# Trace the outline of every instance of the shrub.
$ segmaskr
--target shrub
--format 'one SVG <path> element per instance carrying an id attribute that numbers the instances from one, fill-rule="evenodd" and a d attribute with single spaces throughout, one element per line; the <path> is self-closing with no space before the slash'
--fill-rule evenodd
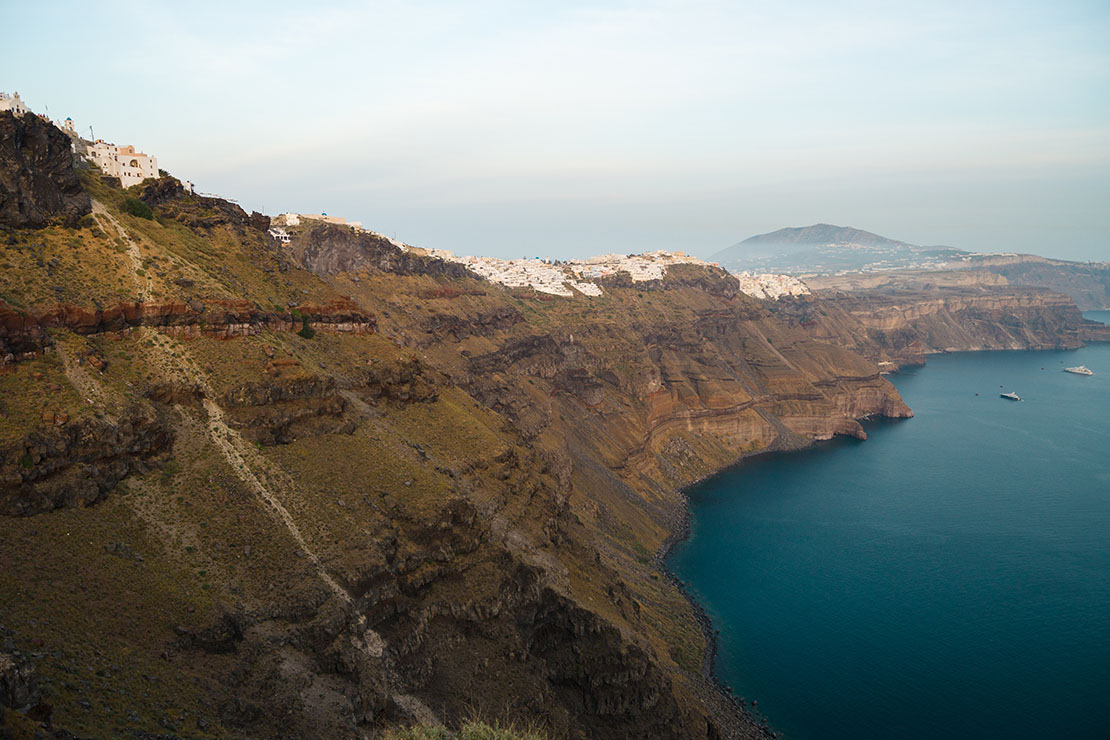
<path id="1" fill-rule="evenodd" d="M 306 339 L 311 339 L 315 336 L 315 331 L 309 324 L 307 317 L 302 317 L 302 326 L 301 330 L 297 332 L 298 335 Z"/>
<path id="2" fill-rule="evenodd" d="M 132 215 L 149 220 L 153 220 L 153 213 L 150 207 L 145 203 L 140 200 L 133 198 L 126 198 L 123 204 L 123 210 Z"/>

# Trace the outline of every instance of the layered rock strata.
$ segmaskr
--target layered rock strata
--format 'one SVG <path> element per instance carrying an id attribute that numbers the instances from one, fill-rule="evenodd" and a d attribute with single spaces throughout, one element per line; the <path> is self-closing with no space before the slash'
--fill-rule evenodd
<path id="1" fill-rule="evenodd" d="M 251 301 L 193 298 L 168 302 L 129 302 L 105 308 L 68 305 L 47 306 L 30 312 L 20 311 L 0 301 L 0 366 L 38 354 L 50 343 L 49 329 L 64 329 L 83 336 L 125 331 L 141 327 L 154 328 L 174 336 L 194 338 L 205 337 L 223 339 L 261 334 L 264 330 L 277 331 L 298 331 L 307 326 L 315 330 L 355 333 L 372 333 L 376 325 L 375 318 L 351 300 L 336 299 L 320 304 L 303 304 L 284 312 L 264 311 Z"/>
<path id="2" fill-rule="evenodd" d="M 909 289 L 887 286 L 849 291 L 819 290 L 814 296 L 784 298 L 772 304 L 777 316 L 816 339 L 848 347 L 887 367 L 922 364 L 928 354 L 940 352 L 990 350 L 1070 349 L 1080 347 L 1085 340 L 1081 334 L 1082 316 L 1071 297 L 1043 289 L 1003 285 L 967 287 L 939 286 Z"/>

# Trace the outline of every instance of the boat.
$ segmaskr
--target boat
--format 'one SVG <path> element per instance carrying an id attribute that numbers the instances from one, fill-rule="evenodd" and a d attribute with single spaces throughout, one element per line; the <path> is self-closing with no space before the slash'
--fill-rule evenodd
<path id="1" fill-rule="evenodd" d="M 1015 393 L 1013 392 L 1004 392 L 1000 394 L 1000 398 L 1005 398 L 1010 400 L 1021 401 L 1023 400 Z"/>
<path id="2" fill-rule="evenodd" d="M 1064 372 L 1090 376 L 1094 374 L 1093 372 L 1085 366 L 1081 365 L 1076 367 L 1068 367 L 1064 368 Z"/>

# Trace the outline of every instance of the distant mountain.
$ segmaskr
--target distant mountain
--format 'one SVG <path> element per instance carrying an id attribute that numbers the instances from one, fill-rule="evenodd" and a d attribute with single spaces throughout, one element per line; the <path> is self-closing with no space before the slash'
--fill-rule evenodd
<path id="1" fill-rule="evenodd" d="M 721 252 L 719 257 L 732 250 L 751 250 L 763 247 L 778 247 L 795 244 L 800 249 L 816 246 L 840 244 L 856 244 L 866 246 L 908 246 L 906 243 L 890 239 L 864 230 L 827 224 L 816 224 L 811 226 L 783 228 L 770 233 L 753 236 Z"/>
<path id="2" fill-rule="evenodd" d="M 805 227 L 792 227 L 750 237 L 715 254 L 712 259 L 733 271 L 776 272 L 790 274 L 839 274 L 844 272 L 936 268 L 963 257 L 967 252 L 949 247 L 922 247 L 884 237 L 864 230 L 827 224 L 817 224 Z"/>

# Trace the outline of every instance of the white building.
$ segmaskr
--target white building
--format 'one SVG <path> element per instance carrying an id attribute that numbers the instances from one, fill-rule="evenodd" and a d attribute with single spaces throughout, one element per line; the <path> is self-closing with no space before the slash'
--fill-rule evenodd
<path id="1" fill-rule="evenodd" d="M 657 251 L 636 255 L 609 254 L 582 260 L 568 260 L 557 264 L 541 259 L 504 259 L 471 256 L 460 258 L 445 250 L 421 250 L 420 253 L 450 261 L 461 262 L 474 272 L 491 281 L 500 283 L 508 287 L 530 287 L 539 292 L 563 296 L 573 296 L 574 290 L 587 296 L 601 296 L 604 290 L 594 280 L 623 272 L 628 274 L 635 283 L 662 279 L 670 266 L 682 264 L 707 265 L 704 261 L 680 252 Z"/>
<path id="2" fill-rule="evenodd" d="M 10 95 L 0 91 L 0 112 L 5 111 L 11 111 L 17 116 L 21 116 L 29 111 L 17 92 Z"/>
<path id="3" fill-rule="evenodd" d="M 280 227 L 272 227 L 267 231 L 271 237 L 283 244 L 289 244 L 291 240 L 291 237 L 285 229 Z"/>
<path id="4" fill-rule="evenodd" d="M 138 184 L 148 178 L 157 178 L 159 174 L 157 158 L 138 151 L 131 145 L 117 146 L 98 139 L 88 150 L 88 156 L 101 170 L 105 175 L 118 177 L 125 188 Z"/>
<path id="5" fill-rule="evenodd" d="M 742 292 L 756 298 L 770 300 L 776 300 L 784 296 L 809 295 L 811 292 L 804 282 L 792 276 L 781 274 L 761 274 L 747 271 L 734 274 L 739 282 L 739 287 Z"/>

